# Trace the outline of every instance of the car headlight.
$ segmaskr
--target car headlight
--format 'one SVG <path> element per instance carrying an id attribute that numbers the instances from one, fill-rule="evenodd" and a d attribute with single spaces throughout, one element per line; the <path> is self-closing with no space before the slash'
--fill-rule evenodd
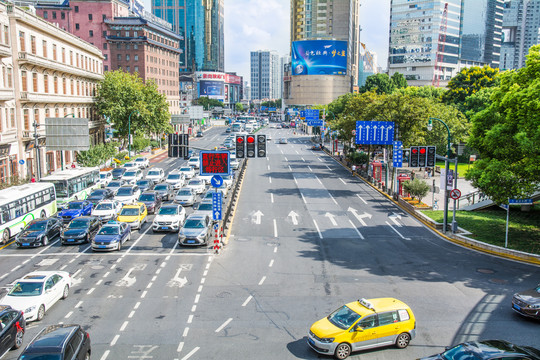
<path id="1" fill-rule="evenodd" d="M 75 238 L 81 238 L 86 237 L 86 235 L 88 234 L 84 233 L 79 235 Z"/>
<path id="2" fill-rule="evenodd" d="M 24 313 L 29 313 L 36 309 L 36 305 L 35 305 L 33 306 L 32 306 L 24 310 Z"/>
<path id="3" fill-rule="evenodd" d="M 320 341 L 322 343 L 331 343 L 336 339 L 334 338 L 321 338 Z"/>
<path id="4" fill-rule="evenodd" d="M 540 309 L 540 304 L 532 304 L 527 306 L 530 308 L 533 309 Z"/>
<path id="5" fill-rule="evenodd" d="M 197 239 L 201 240 L 204 239 L 204 238 L 206 234 L 202 233 L 198 235 L 197 238 Z"/>
<path id="6" fill-rule="evenodd" d="M 187 237 L 183 234 L 179 234 L 178 237 L 178 238 L 182 240 L 186 238 Z"/>

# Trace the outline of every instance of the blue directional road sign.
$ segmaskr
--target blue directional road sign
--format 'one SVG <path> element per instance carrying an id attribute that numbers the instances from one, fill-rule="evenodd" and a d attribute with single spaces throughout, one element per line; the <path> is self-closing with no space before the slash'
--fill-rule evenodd
<path id="1" fill-rule="evenodd" d="M 223 178 L 219 175 L 214 175 L 211 179 L 211 185 L 216 188 L 218 188 L 222 186 L 223 184 Z"/>
<path id="2" fill-rule="evenodd" d="M 403 165 L 403 145 L 401 141 L 394 141 L 393 144 L 393 167 L 397 168 L 401 168 Z"/>
<path id="3" fill-rule="evenodd" d="M 509 199 L 509 204 L 520 205 L 532 205 L 533 203 L 533 199 Z"/>
<path id="4" fill-rule="evenodd" d="M 213 205 L 212 210 L 213 216 L 213 220 L 222 220 L 222 193 L 220 192 L 214 192 L 212 198 L 212 203 Z"/>
<path id="5" fill-rule="evenodd" d="M 374 121 L 356 121 L 356 144 L 365 144 L 388 145 L 392 145 L 394 138 L 394 122 Z"/>

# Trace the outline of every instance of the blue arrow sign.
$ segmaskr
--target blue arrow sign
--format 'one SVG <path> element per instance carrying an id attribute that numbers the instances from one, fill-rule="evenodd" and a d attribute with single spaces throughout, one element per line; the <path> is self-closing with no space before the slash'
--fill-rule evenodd
<path id="1" fill-rule="evenodd" d="M 403 165 L 403 146 L 401 141 L 394 141 L 393 144 L 393 166 L 397 168 L 401 168 Z"/>
<path id="2" fill-rule="evenodd" d="M 212 202 L 213 206 L 212 210 L 213 214 L 213 220 L 221 220 L 222 218 L 222 193 L 220 192 L 214 192 L 212 198 Z"/>
<path id="3" fill-rule="evenodd" d="M 529 205 L 533 204 L 533 199 L 509 199 L 509 204 L 522 205 Z"/>
<path id="4" fill-rule="evenodd" d="M 223 178 L 219 175 L 214 175 L 211 179 L 211 185 L 216 188 L 218 188 L 222 186 L 223 184 Z"/>
<path id="5" fill-rule="evenodd" d="M 394 122 L 376 121 L 356 121 L 356 144 L 363 144 L 392 145 L 394 138 Z"/>

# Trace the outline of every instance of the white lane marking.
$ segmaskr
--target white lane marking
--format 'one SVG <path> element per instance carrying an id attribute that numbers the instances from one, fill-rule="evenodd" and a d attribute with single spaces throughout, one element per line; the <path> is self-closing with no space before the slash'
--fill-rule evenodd
<path id="1" fill-rule="evenodd" d="M 200 283 L 203 284 L 205 283 L 206 278 L 203 277 L 203 279 L 202 277 Z"/>
<path id="2" fill-rule="evenodd" d="M 306 160 L 302 157 L 301 158 L 301 159 L 304 163 Z"/>
<path id="3" fill-rule="evenodd" d="M 73 314 L 73 311 L 71 311 L 67 314 L 66 314 L 65 318 L 67 319 L 68 318 Z"/>
<path id="4" fill-rule="evenodd" d="M 283 154 L 283 150 L 281 148 L 280 150 L 281 154 Z"/>
<path id="5" fill-rule="evenodd" d="M 288 217 L 292 217 L 291 218 L 293 225 L 298 225 L 298 214 L 296 212 L 292 211 L 288 214 Z"/>
<path id="6" fill-rule="evenodd" d="M 182 337 L 187 337 L 189 331 L 189 327 L 186 327 L 183 332 Z"/>
<path id="7" fill-rule="evenodd" d="M 193 305 L 191 311 L 194 312 L 196 311 L 197 306 L 195 305 Z"/>
<path id="8" fill-rule="evenodd" d="M 274 237 L 278 238 L 276 237 L 278 237 L 277 227 L 277 223 L 275 218 L 273 221 L 274 233 Z"/>
<path id="9" fill-rule="evenodd" d="M 206 277 L 208 273 L 208 270 L 205 270 L 203 274 L 204 277 Z"/>
<path id="10" fill-rule="evenodd" d="M 141 303 L 142 302 L 137 302 L 134 307 L 135 310 L 138 309 Z"/>
<path id="11" fill-rule="evenodd" d="M 177 351 L 179 353 L 181 352 L 184 346 L 184 342 L 180 342 L 178 346 Z"/>
<path id="12" fill-rule="evenodd" d="M 402 239 L 407 240 L 412 240 L 409 238 L 405 237 L 398 231 L 387 221 L 385 221 L 386 224 L 399 235 Z"/>
<path id="13" fill-rule="evenodd" d="M 274 197 L 272 192 L 270 195 L 271 199 L 271 203 L 274 203 Z"/>
<path id="14" fill-rule="evenodd" d="M 132 310 L 128 316 L 128 318 L 132 318 L 136 312 L 135 310 Z"/>
<path id="15" fill-rule="evenodd" d="M 272 179 L 270 175 L 268 178 L 269 179 L 269 183 L 272 183 Z"/>
<path id="16" fill-rule="evenodd" d="M 216 333 L 218 333 L 226 327 L 233 319 L 234 318 L 228 318 L 222 325 L 215 330 Z"/>
<path id="17" fill-rule="evenodd" d="M 92 288 L 87 292 L 87 296 L 88 295 L 92 294 L 95 289 L 96 288 Z"/>
<path id="18" fill-rule="evenodd" d="M 78 308 L 82 306 L 81 305 L 83 304 L 83 301 L 79 301 L 75 306 L 74 308 Z"/>
<path id="19" fill-rule="evenodd" d="M 253 297 L 250 295 L 244 302 L 242 305 L 242 307 L 245 307 L 250 301 Z"/>
<path id="20" fill-rule="evenodd" d="M 358 194 L 356 194 L 359 199 L 367 205 L 367 202 Z"/>
<path id="21" fill-rule="evenodd" d="M 322 233 L 321 232 L 316 221 L 315 220 L 314 218 L 313 221 L 313 222 L 319 235 L 320 239 L 323 239 Z"/>
<path id="22" fill-rule="evenodd" d="M 166 266 L 167 263 L 166 262 L 162 262 L 164 263 L 160 263 L 162 264 L 160 265 L 162 268 Z"/>
<path id="23" fill-rule="evenodd" d="M 303 194 L 301 192 L 301 196 L 302 198 L 304 203 L 307 204 L 306 199 L 305 199 Z"/>
<path id="24" fill-rule="evenodd" d="M 274 253 L 277 253 L 277 247 L 274 247 Z"/>
<path id="25" fill-rule="evenodd" d="M 58 270 L 62 271 L 68 266 L 66 265 L 64 265 Z"/>
<path id="26" fill-rule="evenodd" d="M 72 277 L 72 278 L 77 276 L 81 271 L 83 269 L 80 269 L 78 270 L 70 276 Z"/>
<path id="27" fill-rule="evenodd" d="M 296 185 L 298 186 L 298 183 L 296 177 L 293 176 L 293 179 Z"/>
<path id="28" fill-rule="evenodd" d="M 118 333 L 116 336 L 115 334 L 115 336 L 111 342 L 111 346 L 114 346 L 118 340 L 120 336 Z"/>
<path id="29" fill-rule="evenodd" d="M 363 235 L 362 235 L 358 229 L 354 224 L 352 221 L 352 220 L 349 219 L 349 221 L 353 228 L 357 233 L 362 240 L 364 240 L 365 239 Z"/>
<path id="30" fill-rule="evenodd" d="M 309 165 L 308 168 L 312 173 L 313 171 Z"/>
<path id="31" fill-rule="evenodd" d="M 1 276 L 0 275 L 0 280 L 5 279 L 3 278 L 7 277 L 8 273 L 5 274 Z"/>
<path id="32" fill-rule="evenodd" d="M 153 283 L 154 282 L 150 282 L 147 286 L 146 289 L 148 289 L 152 287 Z"/>
<path id="33" fill-rule="evenodd" d="M 195 298 L 194 303 L 197 304 L 198 303 L 200 298 L 200 294 L 197 294 Z"/>
<path id="34" fill-rule="evenodd" d="M 319 156 L 318 160 L 321 162 L 323 162 L 323 161 Z M 327 165 L 327 167 L 328 167 L 328 166 Z"/>
<path id="35" fill-rule="evenodd" d="M 156 270 L 156 274 L 159 275 L 162 269 L 163 268 L 159 268 Z"/>
<path id="36" fill-rule="evenodd" d="M 102 283 L 103 279 L 100 279 L 100 281 L 99 279 L 97 283 L 96 281 L 96 285 L 100 285 Z"/>
<path id="37" fill-rule="evenodd" d="M 285 161 L 288 161 L 287 157 L 284 157 Z"/>
<path id="38" fill-rule="evenodd" d="M 188 324 L 191 324 L 193 320 L 194 316 L 193 314 L 190 314 L 187 321 Z"/>
<path id="39" fill-rule="evenodd" d="M 274 259 L 272 259 L 269 264 L 269 267 L 272 267 L 274 263 Z"/>
<path id="40" fill-rule="evenodd" d="M 145 298 L 145 297 L 147 293 L 146 289 L 141 295 L 141 298 Z"/>
<path id="41" fill-rule="evenodd" d="M 204 285 L 200 285 L 198 288 L 198 292 L 202 292 L 203 286 Z"/>
<path id="42" fill-rule="evenodd" d="M 106 360 L 110 352 L 110 350 L 106 350 L 103 355 L 100 359 L 101 360 Z"/>
<path id="43" fill-rule="evenodd" d="M 344 184 L 348 184 L 341 178 L 338 179 Z"/>
<path id="44" fill-rule="evenodd" d="M 266 276 L 263 276 L 259 282 L 258 285 L 262 285 L 264 282 L 266 278 Z"/>
<path id="45" fill-rule="evenodd" d="M 124 331 L 129 323 L 129 321 L 125 321 L 122 325 L 120 329 L 121 332 Z"/>
<path id="46" fill-rule="evenodd" d="M 289 172 L 290 170 L 292 173 L 292 169 L 290 165 L 288 165 Z"/>
<path id="47" fill-rule="evenodd" d="M 402 226 L 398 221 L 398 219 L 401 219 L 401 215 L 400 214 L 392 213 L 392 215 L 389 215 L 389 219 L 398 227 L 402 227 Z"/>
<path id="48" fill-rule="evenodd" d="M 333 226 L 337 226 L 337 223 L 335 219 L 335 215 L 331 214 L 332 213 L 327 212 L 324 216 L 330 219 L 331 222 Z"/>
<path id="49" fill-rule="evenodd" d="M 365 214 L 358 214 L 356 209 L 349 207 L 347 211 L 352 213 L 363 226 L 367 226 L 368 225 L 364 222 L 363 218 L 366 217 L 370 219 L 372 218 L 372 215 L 366 212 L 363 213 Z"/>
<path id="50" fill-rule="evenodd" d="M 155 281 L 157 278 L 157 276 L 153 276 L 151 280 L 152 282 L 156 282 Z"/>
<path id="51" fill-rule="evenodd" d="M 103 278 L 105 278 L 109 276 L 110 272 L 106 272 L 103 276 Z"/>
<path id="52" fill-rule="evenodd" d="M 298 155 L 299 154 L 298 150 L 295 149 L 295 151 Z"/>
<path id="53" fill-rule="evenodd" d="M 317 177 L 316 176 L 317 181 L 322 185 L 322 184 L 321 180 Z"/>
<path id="54" fill-rule="evenodd" d="M 328 170 L 332 170 L 328 165 L 324 165 L 326 166 Z"/>
<path id="55" fill-rule="evenodd" d="M 270 165 L 267 165 L 267 170 L 270 171 Z"/>
<path id="56" fill-rule="evenodd" d="M 194 349 L 181 359 L 182 360 L 187 360 L 193 355 L 201 348 L 199 347 L 195 347 Z"/>
<path id="57" fill-rule="evenodd" d="M 338 204 L 334 197 L 330 194 L 329 194 L 331 198 L 336 205 Z"/>

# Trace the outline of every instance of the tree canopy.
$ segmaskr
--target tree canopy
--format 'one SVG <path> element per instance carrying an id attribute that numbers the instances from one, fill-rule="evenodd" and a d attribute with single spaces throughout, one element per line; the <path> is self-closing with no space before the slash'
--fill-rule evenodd
<path id="1" fill-rule="evenodd" d="M 201 106 L 203 106 L 204 110 L 210 110 L 211 107 L 224 107 L 223 103 L 216 99 L 212 99 L 208 97 L 199 97 L 197 100 L 197 104 Z"/>

